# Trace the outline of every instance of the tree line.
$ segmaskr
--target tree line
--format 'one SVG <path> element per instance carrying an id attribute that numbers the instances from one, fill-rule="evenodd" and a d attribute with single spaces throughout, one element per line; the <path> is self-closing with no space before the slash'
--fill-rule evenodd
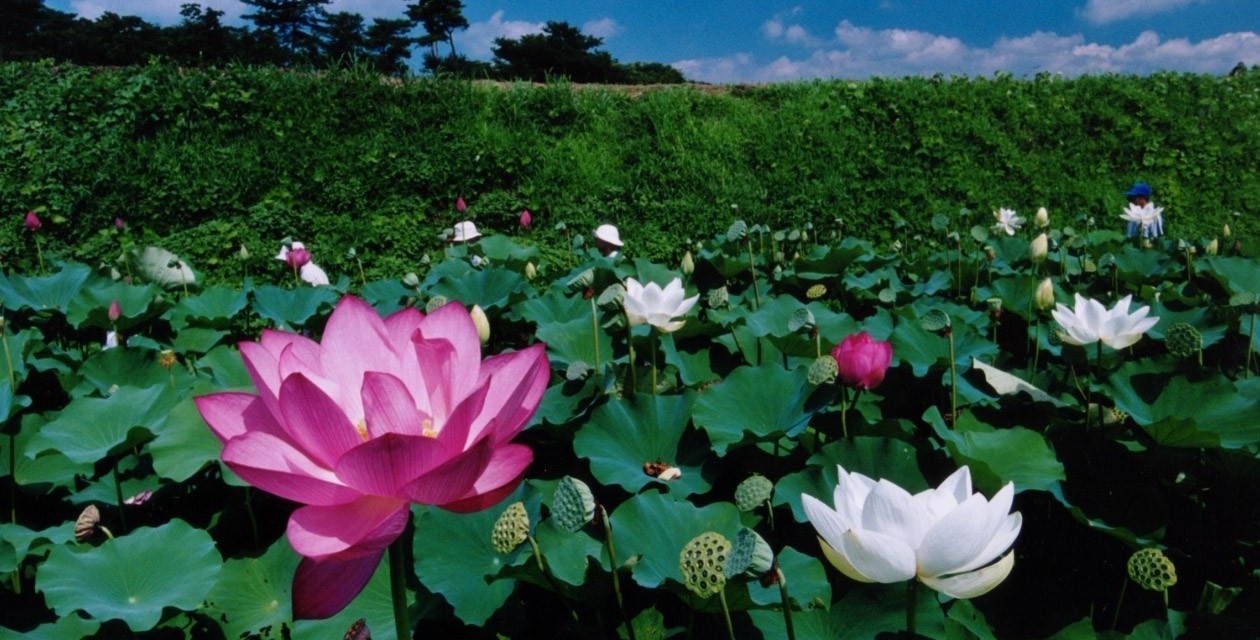
<path id="1" fill-rule="evenodd" d="M 495 39 L 493 61 L 471 60 L 456 50 L 456 33 L 469 27 L 462 0 L 420 0 L 407 6 L 403 17 L 366 20 L 360 13 L 327 11 L 330 0 L 239 0 L 251 10 L 243 16 L 253 27 L 224 24 L 225 12 L 195 3 L 182 3 L 179 24 L 163 27 L 136 17 L 107 12 L 92 20 L 46 7 L 43 0 L 0 0 L 0 60 L 29 60 L 50 59 L 84 65 L 123 66 L 142 64 L 156 57 L 185 66 L 216 66 L 231 63 L 307 68 L 334 68 L 367 65 L 381 73 L 399 75 L 410 73 L 412 53 L 419 48 L 422 67 L 429 72 L 469 78 L 542 81 L 563 76 L 575 82 L 640 84 L 685 82 L 680 71 L 661 63 L 621 63 L 601 49 L 602 41 L 565 22 L 547 22 L 541 33 Z"/>

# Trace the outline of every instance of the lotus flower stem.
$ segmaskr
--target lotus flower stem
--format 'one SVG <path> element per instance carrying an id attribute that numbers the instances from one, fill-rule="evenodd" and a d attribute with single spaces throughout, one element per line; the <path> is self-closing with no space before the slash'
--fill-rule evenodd
<path id="1" fill-rule="evenodd" d="M 37 249 L 37 255 L 41 273 L 44 274 L 46 273 L 46 269 L 42 257 L 42 246 L 38 235 L 35 236 L 35 241 Z"/>
<path id="2" fill-rule="evenodd" d="M 628 314 L 623 313 L 624 317 L 627 337 L 628 358 L 629 364 L 630 380 L 629 395 L 633 396 L 637 389 L 637 376 L 635 358 L 635 351 L 633 343 L 633 333 Z"/>
<path id="3" fill-rule="evenodd" d="M 115 486 L 116 501 L 119 509 L 119 517 L 121 530 L 125 535 L 128 531 L 124 507 L 124 502 L 120 479 L 118 474 L 117 465 L 115 465 L 112 472 Z"/>
<path id="4" fill-rule="evenodd" d="M 743 348 L 740 344 L 738 337 L 733 327 L 729 329 L 736 348 L 740 356 L 744 358 L 746 364 L 751 366 L 752 364 L 744 354 Z"/>
<path id="5" fill-rule="evenodd" d="M 526 538 L 531 545 L 536 564 L 540 572 L 548 581 L 552 589 L 565 604 L 568 609 L 571 616 L 575 623 L 580 623 L 578 615 L 561 593 L 560 588 L 552 574 L 547 570 L 539 547 L 535 539 L 532 535 L 527 535 Z"/>
<path id="6" fill-rule="evenodd" d="M 1251 365 L 1254 348 L 1256 324 L 1256 316 L 1259 314 L 1252 313 L 1250 321 L 1250 328 L 1247 355 L 1245 362 L 1245 378 L 1249 380 L 1251 372 Z"/>
<path id="7" fill-rule="evenodd" d="M 251 530 L 253 542 L 255 548 L 259 547 L 258 527 L 256 518 L 252 503 L 252 486 L 245 486 L 245 507 L 250 520 Z"/>
<path id="8" fill-rule="evenodd" d="M 719 597 L 722 609 L 724 620 L 728 635 L 729 640 L 735 640 L 732 622 L 730 617 L 729 608 L 725 596 L 725 590 L 724 588 L 719 591 Z"/>
<path id="9" fill-rule="evenodd" d="M 847 387 L 842 387 L 841 408 L 842 436 L 846 439 L 848 438 L 847 425 L 848 399 L 848 392 Z"/>
<path id="10" fill-rule="evenodd" d="M 651 359 L 652 389 L 652 395 L 656 396 L 658 392 L 657 379 L 657 369 L 656 360 L 659 343 L 659 334 L 653 330 L 652 334 L 653 340 L 652 344 Z"/>
<path id="11" fill-rule="evenodd" d="M 785 622 L 785 627 L 788 640 L 795 640 L 794 628 L 792 619 L 790 598 L 787 589 L 785 579 L 780 571 L 776 581 L 779 587 Z M 776 571 L 779 571 L 776 566 Z"/>
<path id="12" fill-rule="evenodd" d="M 600 513 L 600 518 L 605 530 L 605 540 L 609 555 L 611 567 L 614 592 L 629 640 L 637 640 L 633 627 L 626 611 L 618 573 L 619 566 L 616 556 L 611 525 L 606 511 L 601 504 L 598 508 Z"/>
<path id="13" fill-rule="evenodd" d="M 1124 600 L 1129 580 L 1127 576 L 1126 576 L 1123 582 L 1114 612 L 1110 627 L 1111 630 L 1115 630 L 1116 626 L 1117 626 L 1122 604 Z"/>
<path id="14" fill-rule="evenodd" d="M 910 636 L 914 636 L 916 632 L 916 610 L 917 580 L 913 579 L 907 580 L 907 594 L 906 625 L 907 631 Z"/>
<path id="15" fill-rule="evenodd" d="M 396 637 L 400 639 L 411 638 L 412 634 L 408 611 L 408 607 L 404 566 L 404 551 L 403 544 L 411 539 L 405 535 L 400 537 L 390 544 L 388 549 L 391 589 L 391 594 L 396 632 Z"/>
<path id="16" fill-rule="evenodd" d="M 957 380 L 955 348 L 952 329 L 947 329 L 945 333 L 949 343 L 950 377 L 951 375 L 951 421 L 956 420 L 957 416 Z"/>
<path id="17" fill-rule="evenodd" d="M 360 272 L 361 282 L 363 286 L 367 286 L 367 282 L 361 259 L 356 256 L 355 260 L 356 260 L 357 265 Z"/>
<path id="18" fill-rule="evenodd" d="M 16 393 L 16 388 L 15 373 L 10 348 L 7 339 L 7 332 L 0 326 L 0 340 L 3 344 L 7 367 L 8 377 L 11 393 Z"/>
<path id="19" fill-rule="evenodd" d="M 596 373 L 601 369 L 601 363 L 600 348 L 598 336 L 598 327 L 596 302 L 594 296 L 589 299 L 591 308 L 592 339 L 595 358 L 594 360 Z"/>
<path id="20" fill-rule="evenodd" d="M 1040 319 L 1039 315 L 1034 323 L 1033 357 L 1032 370 L 1032 374 L 1035 375 L 1038 367 L 1039 354 L 1040 350 Z"/>
<path id="21" fill-rule="evenodd" d="M 747 241 L 750 266 L 750 274 L 752 278 L 752 284 L 754 295 L 754 311 L 759 310 L 760 303 L 759 290 L 755 268 L 754 258 L 750 240 Z"/>

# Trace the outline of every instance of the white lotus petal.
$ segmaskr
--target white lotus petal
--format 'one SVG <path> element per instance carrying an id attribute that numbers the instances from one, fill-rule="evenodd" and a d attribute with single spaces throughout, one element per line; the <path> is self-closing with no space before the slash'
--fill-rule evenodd
<path id="1" fill-rule="evenodd" d="M 838 552 L 822 538 L 818 538 L 822 551 L 827 560 L 843 574 L 848 577 L 856 581 L 866 583 L 872 583 L 876 581 L 864 575 L 853 566 L 843 555 Z"/>
<path id="2" fill-rule="evenodd" d="M 886 480 L 880 480 L 869 494 L 863 507 L 862 516 L 862 529 L 888 535 L 902 541 L 911 548 L 917 547 L 931 527 L 933 522 L 925 505 L 915 499 L 905 490 L 893 483 Z"/>
<path id="3" fill-rule="evenodd" d="M 880 532 L 851 529 L 842 536 L 839 545 L 835 547 L 835 551 L 846 559 L 859 574 L 869 577 L 873 581 L 883 583 L 901 582 L 912 578 L 916 575 L 914 550 L 900 539 Z"/>
<path id="4" fill-rule="evenodd" d="M 1001 583 L 1010 573 L 1014 565 L 1014 551 L 1004 556 L 996 563 L 982 569 L 953 576 L 941 578 L 920 576 L 920 580 L 926 585 L 935 590 L 956 599 L 967 599 L 977 597 L 990 591 Z"/>

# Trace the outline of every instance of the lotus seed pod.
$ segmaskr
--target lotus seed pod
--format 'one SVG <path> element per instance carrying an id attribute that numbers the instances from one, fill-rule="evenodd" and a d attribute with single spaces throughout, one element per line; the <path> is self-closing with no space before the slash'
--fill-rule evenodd
<path id="1" fill-rule="evenodd" d="M 681 260 L 680 269 L 683 274 L 690 276 L 695 271 L 695 263 L 691 252 L 687 251 Z"/>
<path id="2" fill-rule="evenodd" d="M 1129 559 L 1127 565 L 1129 577 L 1140 586 L 1146 589 L 1156 591 L 1163 591 L 1176 584 L 1177 580 L 1174 564 L 1160 550 L 1153 548 L 1148 548 L 1137 551 Z"/>
<path id="3" fill-rule="evenodd" d="M 177 360 L 176 355 L 173 351 L 168 349 L 169 350 L 162 350 L 159 354 L 157 360 L 158 362 L 163 368 L 170 369 L 174 366 Z"/>
<path id="4" fill-rule="evenodd" d="M 950 316 L 940 309 L 933 309 L 924 314 L 920 319 L 920 323 L 923 329 L 930 332 L 939 332 L 948 329 L 953 325 Z"/>
<path id="5" fill-rule="evenodd" d="M 731 542 L 716 532 L 706 532 L 693 539 L 682 549 L 679 559 L 680 572 L 688 589 L 700 597 L 706 598 L 717 594 L 723 589 L 726 581 L 724 567 L 731 550 Z"/>
<path id="6" fill-rule="evenodd" d="M 570 363 L 566 371 L 566 379 L 571 381 L 583 379 L 593 370 L 586 362 L 578 360 Z"/>
<path id="7" fill-rule="evenodd" d="M 530 524 L 528 515 L 522 502 L 515 502 L 507 507 L 495 523 L 492 533 L 492 544 L 495 551 L 501 554 L 509 553 L 527 539 Z"/>
<path id="8" fill-rule="evenodd" d="M 470 316 L 482 345 L 487 345 L 490 339 L 491 331 L 489 319 L 479 305 L 474 304 L 470 312 Z"/>
<path id="9" fill-rule="evenodd" d="M 773 551 L 767 542 L 753 530 L 748 528 L 744 528 L 739 531 L 734 541 L 724 569 L 725 576 L 731 576 L 746 575 L 750 577 L 759 577 L 773 570 L 774 556 Z"/>
<path id="10" fill-rule="evenodd" d="M 1198 353 L 1202 347 L 1202 337 L 1199 331 L 1189 323 L 1179 322 L 1171 326 L 1165 336 L 1165 343 L 1169 352 L 1180 357 L 1189 357 Z"/>
<path id="11" fill-rule="evenodd" d="M 100 521 L 100 514 L 98 508 L 94 505 L 88 505 L 79 516 L 74 527 L 74 534 L 76 541 L 81 543 L 90 539 L 95 533 Z"/>
<path id="12" fill-rule="evenodd" d="M 444 296 L 440 295 L 434 295 L 428 300 L 425 310 L 426 314 L 435 312 L 435 311 L 448 303 L 448 299 Z"/>
<path id="13" fill-rule="evenodd" d="M 402 279 L 402 284 L 408 288 L 415 289 L 419 287 L 420 283 L 418 275 L 413 272 L 407 272 Z"/>
<path id="14" fill-rule="evenodd" d="M 823 355 L 815 360 L 810 366 L 807 377 L 809 383 L 815 386 L 834 383 L 838 372 L 838 365 L 835 359 L 829 355 Z"/>
<path id="15" fill-rule="evenodd" d="M 726 307 L 729 302 L 729 295 L 725 286 L 712 290 L 708 293 L 708 304 L 711 308 L 718 309 Z"/>
<path id="16" fill-rule="evenodd" d="M 1108 426 L 1112 425 L 1121 424 L 1128 420 L 1130 416 L 1128 413 L 1116 407 L 1112 407 L 1103 414 L 1103 424 Z"/>
<path id="17" fill-rule="evenodd" d="M 576 532 L 594 519 L 596 503 L 589 487 L 582 481 L 570 476 L 566 476 L 557 484 L 551 508 L 551 512 L 557 523 L 565 530 L 571 533 Z"/>
<path id="18" fill-rule="evenodd" d="M 803 329 L 808 330 L 814 328 L 816 324 L 814 316 L 808 307 L 800 307 L 794 311 L 787 324 L 787 327 L 790 332 L 797 332 Z"/>
<path id="19" fill-rule="evenodd" d="M 727 241 L 732 242 L 743 240 L 747 237 L 748 231 L 748 226 L 743 220 L 737 220 L 729 227 L 726 233 Z"/>
<path id="20" fill-rule="evenodd" d="M 1066 334 L 1062 328 L 1056 325 L 1051 327 L 1047 334 L 1047 341 L 1052 346 L 1061 346 L 1064 342 L 1064 337 Z"/>
<path id="21" fill-rule="evenodd" d="M 535 265 L 531 262 L 527 262 L 524 268 L 524 274 L 527 280 L 531 280 L 531 281 L 537 277 L 537 269 Z"/>
<path id="22" fill-rule="evenodd" d="M 607 310 L 620 310 L 624 305 L 626 289 L 621 283 L 614 283 L 605 289 L 597 299 L 598 306 Z"/>
<path id="23" fill-rule="evenodd" d="M 746 512 L 755 509 L 769 500 L 773 492 L 773 483 L 766 477 L 759 475 L 753 475 L 738 484 L 735 493 L 735 502 L 738 509 Z M 826 358 L 835 363 L 834 358 L 827 356 Z"/>
<path id="24" fill-rule="evenodd" d="M 827 294 L 827 288 L 822 284 L 817 284 L 810 287 L 806 292 L 807 299 L 818 299 Z"/>
<path id="25" fill-rule="evenodd" d="M 1035 293 L 1035 301 L 1038 308 L 1043 311 L 1048 310 L 1054 306 L 1055 302 L 1053 285 L 1051 279 L 1047 277 L 1037 287 Z"/>
<path id="26" fill-rule="evenodd" d="M 1000 313 L 1003 308 L 1003 300 L 999 297 L 991 297 L 985 300 L 986 305 L 990 313 Z"/>

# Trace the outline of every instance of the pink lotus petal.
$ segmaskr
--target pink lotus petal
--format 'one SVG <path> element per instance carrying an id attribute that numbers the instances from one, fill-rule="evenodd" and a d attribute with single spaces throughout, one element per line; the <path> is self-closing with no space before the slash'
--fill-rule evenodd
<path id="1" fill-rule="evenodd" d="M 231 440 L 226 446 L 222 455 L 223 462 L 249 484 L 274 495 L 305 504 L 328 506 L 348 503 L 363 497 L 361 492 L 346 485 L 330 470 L 321 466 L 304 453 L 278 437 L 262 432 L 253 432 Z"/>
<path id="2" fill-rule="evenodd" d="M 440 505 L 444 509 L 459 513 L 468 513 L 483 510 L 500 502 L 514 491 L 523 479 L 527 469 L 533 459 L 532 451 L 525 445 L 507 444 L 496 449 L 493 456 L 482 475 L 477 479 L 471 491 L 460 499 Z"/>
<path id="3" fill-rule="evenodd" d="M 474 491 L 476 482 L 482 476 L 493 457 L 495 449 L 490 438 L 484 438 L 478 443 L 439 466 L 416 478 L 402 488 L 402 492 L 412 501 L 424 504 L 441 506 L 447 503 L 463 498 Z"/>
<path id="4" fill-rule="evenodd" d="M 468 312 L 460 303 L 452 302 L 427 315 L 419 324 L 416 337 L 421 341 L 437 340 L 449 342 L 452 351 L 444 357 L 447 362 L 428 362 L 421 358 L 421 368 L 428 373 L 430 364 L 437 366 L 446 372 L 441 378 L 440 385 L 426 381 L 430 389 L 440 386 L 450 400 L 446 406 L 451 409 L 454 401 L 467 395 L 476 384 L 481 358 L 480 341 L 474 324 Z M 435 406 L 435 413 L 440 413 L 440 409 Z M 418 347 L 423 342 L 416 342 Z"/>
<path id="5" fill-rule="evenodd" d="M 303 374 L 297 373 L 284 380 L 279 396 L 279 404 L 284 421 L 285 430 L 297 445 L 323 466 L 333 468 L 342 454 L 363 441 L 357 430 L 337 403 Z"/>
<path id="6" fill-rule="evenodd" d="M 320 562 L 306 557 L 299 564 L 293 579 L 292 602 L 294 620 L 313 620 L 329 618 L 343 610 L 364 588 L 381 562 L 383 550 L 349 559 L 327 559 Z"/>
<path id="7" fill-rule="evenodd" d="M 289 518 L 287 533 L 290 544 L 297 553 L 317 560 L 331 556 L 350 557 L 382 550 L 395 540 L 405 528 L 410 512 L 406 502 L 398 500 L 373 496 L 365 496 L 353 502 L 330 506 L 307 505 L 298 509 Z"/>
<path id="8" fill-rule="evenodd" d="M 391 433 L 415 436 L 425 435 L 425 419 L 432 425 L 432 417 L 417 410 L 415 401 L 404 383 L 396 377 L 387 373 L 365 372 L 361 392 L 368 437 L 375 438 Z"/>
<path id="9" fill-rule="evenodd" d="M 438 430 L 437 438 L 452 451 L 458 452 L 466 449 L 481 437 L 471 435 L 474 424 L 478 422 L 485 413 L 483 409 L 489 387 L 482 385 L 460 403 L 450 415 L 446 417 L 444 422 L 434 425 Z"/>
<path id="10" fill-rule="evenodd" d="M 404 500 L 408 497 L 402 492 L 401 487 L 448 461 L 452 456 L 452 451 L 434 438 L 391 433 L 368 441 L 345 453 L 336 466 L 336 476 L 347 484 L 365 493 Z"/>
<path id="11" fill-rule="evenodd" d="M 549 379 L 549 365 L 544 346 L 539 344 L 517 352 L 502 354 L 491 358 L 482 363 L 480 385 L 488 388 L 485 405 L 482 410 L 483 419 L 477 424 L 472 437 L 476 439 L 491 417 L 496 418 L 497 426 L 494 436 L 497 442 L 505 442 L 515 436 L 523 428 L 538 407 L 546 390 Z"/>
<path id="12" fill-rule="evenodd" d="M 273 415 L 280 415 L 277 397 L 281 381 L 278 365 L 278 353 L 273 353 L 260 343 L 243 342 L 238 345 L 246 369 L 258 392 L 258 396 Z"/>
<path id="13" fill-rule="evenodd" d="M 338 304 L 327 322 L 321 343 L 320 364 L 324 373 L 351 389 L 358 390 L 361 385 L 364 372 L 368 370 L 389 371 L 396 369 L 397 354 L 390 347 L 388 331 L 383 320 L 371 306 L 357 298 L 347 295 Z"/>
<path id="14" fill-rule="evenodd" d="M 194 398 L 194 402 L 203 418 L 221 442 L 226 443 L 233 438 L 255 431 L 259 431 L 279 436 L 284 433 L 282 426 L 275 420 L 263 399 L 256 395 L 236 392 L 223 392 Z"/>

